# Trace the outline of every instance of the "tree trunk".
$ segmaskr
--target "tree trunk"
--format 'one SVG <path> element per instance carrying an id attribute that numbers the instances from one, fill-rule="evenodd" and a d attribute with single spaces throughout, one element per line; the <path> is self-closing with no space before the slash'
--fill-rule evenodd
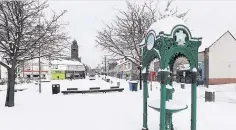
<path id="1" fill-rule="evenodd" d="M 14 97 L 15 83 L 15 66 L 12 66 L 12 68 L 8 69 L 8 78 L 7 89 L 7 93 L 5 105 L 7 107 L 13 107 L 14 105 Z"/>

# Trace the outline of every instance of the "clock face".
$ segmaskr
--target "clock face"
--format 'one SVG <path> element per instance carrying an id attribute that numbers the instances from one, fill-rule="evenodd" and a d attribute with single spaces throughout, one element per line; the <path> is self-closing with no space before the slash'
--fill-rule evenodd
<path id="1" fill-rule="evenodd" d="M 155 37 L 153 33 L 151 33 L 148 35 L 147 42 L 147 49 L 150 50 L 153 48 L 155 40 Z"/>

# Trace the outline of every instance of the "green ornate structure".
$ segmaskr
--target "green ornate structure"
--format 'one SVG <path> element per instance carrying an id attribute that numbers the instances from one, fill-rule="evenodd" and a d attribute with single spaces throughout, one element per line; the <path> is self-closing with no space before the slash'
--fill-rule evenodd
<path id="1" fill-rule="evenodd" d="M 167 90 L 166 85 L 172 86 L 171 72 L 173 72 L 173 65 L 176 59 L 181 56 L 185 56 L 189 61 L 192 72 L 191 98 L 191 130 L 196 130 L 197 95 L 196 84 L 196 79 L 198 63 L 198 49 L 201 44 L 201 38 L 196 38 L 192 37 L 191 33 L 183 20 L 175 17 L 169 17 L 158 21 L 152 24 L 148 30 L 145 38 L 145 42 L 142 42 L 140 45 L 142 52 L 142 64 L 143 86 L 144 84 L 143 93 L 143 126 L 142 130 L 148 130 L 147 122 L 147 111 L 148 103 L 147 105 L 148 87 L 147 81 L 148 73 L 148 69 L 151 62 L 153 60 L 156 58 L 160 60 L 160 69 L 158 73 L 160 77 L 161 82 L 160 83 L 161 87 L 160 104 L 160 108 L 154 108 L 160 111 L 160 130 L 173 130 L 172 117 L 172 113 L 182 110 L 183 109 L 177 109 L 173 111 L 166 109 L 166 102 L 172 99 L 173 90 Z"/>

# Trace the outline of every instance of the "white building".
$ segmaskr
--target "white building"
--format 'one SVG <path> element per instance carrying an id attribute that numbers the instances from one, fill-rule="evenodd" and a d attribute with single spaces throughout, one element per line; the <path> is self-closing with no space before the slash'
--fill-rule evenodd
<path id="1" fill-rule="evenodd" d="M 18 77 L 31 78 L 38 78 L 39 76 L 39 59 L 37 59 L 39 58 L 35 59 L 27 61 L 26 61 L 20 65 L 20 71 L 18 75 Z M 44 59 L 45 58 L 41 58 L 40 61 L 41 59 L 41 63 L 40 65 L 41 69 L 40 69 L 41 74 L 41 78 L 44 78 L 49 79 L 50 75 L 50 71 L 48 70 L 50 70 L 49 61 Z"/>
<path id="2" fill-rule="evenodd" d="M 6 79 L 7 77 L 7 69 L 1 65 L 0 66 L 0 72 L 1 72 L 0 76 L 1 74 L 0 78 L 2 79 Z"/>
<path id="3" fill-rule="evenodd" d="M 211 45 L 201 52 L 199 52 L 199 60 L 200 62 L 204 62 L 204 68 L 205 74 L 204 72 L 206 82 L 208 82 L 208 84 L 219 84 L 232 83 L 236 83 L 236 58 L 233 57 L 236 55 L 236 40 L 234 36 L 228 31 L 227 31 L 218 39 Z"/>
<path id="4" fill-rule="evenodd" d="M 71 75 L 73 75 L 75 79 L 76 78 L 85 78 L 85 65 L 79 61 L 75 60 L 71 60 L 57 59 L 59 60 L 54 60 L 50 63 L 52 64 L 51 67 L 51 78 L 54 79 L 69 79 Z"/>

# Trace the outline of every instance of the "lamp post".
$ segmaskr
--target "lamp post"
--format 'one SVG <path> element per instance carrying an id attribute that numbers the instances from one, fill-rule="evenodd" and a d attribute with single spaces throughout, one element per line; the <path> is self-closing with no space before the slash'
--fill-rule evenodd
<path id="1" fill-rule="evenodd" d="M 39 56 L 39 61 L 38 65 L 39 69 L 38 68 L 39 74 L 39 92 L 40 94 L 42 90 L 41 87 L 41 57 L 40 59 L 41 55 L 41 45 L 39 40 L 38 44 Z M 41 26 L 39 25 L 37 25 L 38 30 L 39 34 L 40 37 L 40 32 Z M 39 20 L 39 22 L 40 22 L 40 21 Z"/>
<path id="2" fill-rule="evenodd" d="M 141 66 L 138 67 L 140 71 L 139 70 L 140 74 L 139 72 L 140 87 L 140 90 L 142 90 L 142 71 L 141 73 L 142 69 L 142 66 L 141 68 L 142 62 L 142 54 L 141 50 L 142 50 L 140 47 L 140 64 L 139 65 Z M 138 31 L 141 37 L 142 32 L 141 23 L 141 19 L 139 16 L 138 23 L 139 27 L 139 31 Z"/>

